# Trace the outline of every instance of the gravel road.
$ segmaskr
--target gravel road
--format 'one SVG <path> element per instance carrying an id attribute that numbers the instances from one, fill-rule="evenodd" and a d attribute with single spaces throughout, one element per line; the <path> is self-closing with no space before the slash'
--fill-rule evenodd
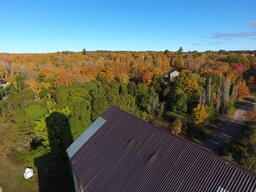
<path id="1" fill-rule="evenodd" d="M 227 143 L 232 140 L 233 137 L 239 134 L 244 127 L 245 125 L 245 115 L 247 111 L 252 110 L 256 103 L 247 103 L 238 108 L 235 112 L 232 118 L 225 116 L 224 115 L 220 117 L 219 122 L 219 126 L 221 126 L 220 130 L 216 133 L 212 135 L 211 135 L 204 140 L 201 145 L 215 152 L 219 152 L 217 151 L 226 143 Z"/>

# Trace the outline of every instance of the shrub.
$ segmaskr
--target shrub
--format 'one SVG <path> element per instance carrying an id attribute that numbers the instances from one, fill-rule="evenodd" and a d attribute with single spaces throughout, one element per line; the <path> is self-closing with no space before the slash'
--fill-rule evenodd
<path id="1" fill-rule="evenodd" d="M 209 115 L 209 110 L 208 106 L 199 104 L 193 109 L 193 124 L 197 126 L 203 126 L 207 124 L 208 123 Z"/>
<path id="2" fill-rule="evenodd" d="M 248 111 L 246 113 L 246 118 L 249 120 L 251 120 L 255 118 L 256 116 L 256 114 L 254 112 Z"/>
<path id="3" fill-rule="evenodd" d="M 175 120 L 174 121 L 171 125 L 172 127 L 171 126 L 171 131 L 172 133 L 177 135 L 181 133 L 182 133 L 182 120 L 178 118 Z"/>
<path id="4" fill-rule="evenodd" d="M 245 168 L 250 170 L 256 172 L 256 156 L 248 158 L 247 158 L 242 161 L 243 165 Z"/>

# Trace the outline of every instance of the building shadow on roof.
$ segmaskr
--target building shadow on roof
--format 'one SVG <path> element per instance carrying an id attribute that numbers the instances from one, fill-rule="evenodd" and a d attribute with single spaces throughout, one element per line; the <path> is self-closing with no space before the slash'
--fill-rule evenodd
<path id="1" fill-rule="evenodd" d="M 39 192 L 60 192 L 69 191 L 69 192 L 73 191 L 73 184 L 72 177 L 70 173 L 69 163 L 67 153 L 66 155 L 66 150 L 72 142 L 73 140 L 70 127 L 69 120 L 63 113 L 53 112 L 46 120 L 47 129 L 50 148 L 50 152 L 40 157 L 34 159 L 34 163 L 37 169 L 38 174 L 38 178 Z"/>

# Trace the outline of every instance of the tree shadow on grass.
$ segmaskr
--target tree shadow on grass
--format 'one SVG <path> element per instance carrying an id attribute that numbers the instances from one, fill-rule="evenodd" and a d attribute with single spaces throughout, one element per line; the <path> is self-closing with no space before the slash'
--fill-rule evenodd
<path id="1" fill-rule="evenodd" d="M 218 131 L 218 132 L 205 138 L 205 139 L 201 144 L 214 152 L 219 153 L 224 146 L 241 133 L 241 132 L 245 127 L 245 125 L 240 123 L 239 121 L 236 121 L 228 117 L 224 116 L 223 117 L 219 119 L 218 126 L 221 127 Z"/>
<path id="2" fill-rule="evenodd" d="M 40 192 L 62 192 L 66 191 L 69 192 L 73 190 L 73 183 L 72 178 L 70 174 L 68 157 L 66 151 L 66 150 L 72 142 L 73 140 L 69 123 L 69 121 L 65 115 L 57 112 L 53 112 L 50 116 L 46 118 L 46 122 L 48 134 L 49 143 L 50 147 L 50 152 L 38 158 L 34 159 L 34 163 L 37 168 L 38 174 L 38 183 Z"/>

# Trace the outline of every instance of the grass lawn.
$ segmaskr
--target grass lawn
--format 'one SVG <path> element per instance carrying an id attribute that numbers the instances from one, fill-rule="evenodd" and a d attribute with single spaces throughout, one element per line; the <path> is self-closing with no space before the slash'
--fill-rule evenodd
<path id="1" fill-rule="evenodd" d="M 25 166 L 25 165 L 20 162 L 17 164 L 13 163 L 10 158 L 7 154 L 9 153 L 11 145 L 14 143 L 13 138 L 14 138 L 12 130 L 12 126 L 9 124 L 1 123 L 1 118 L 0 121 L 0 186 L 3 190 L 3 192 L 37 192 L 38 190 L 36 180 L 37 177 L 35 176 L 28 180 L 23 179 L 23 173 Z"/>
<path id="2" fill-rule="evenodd" d="M 166 130 L 171 130 L 171 122 L 168 121 L 160 117 L 156 116 L 151 120 L 151 124 L 152 123 L 157 126 L 163 128 L 168 129 Z"/>
<path id="3" fill-rule="evenodd" d="M 31 179 L 27 180 L 24 179 L 22 173 L 23 175 L 24 168 L 22 167 L 12 167 L 5 162 L 4 161 L 0 161 L 0 185 L 3 190 L 3 192 L 36 192 L 38 191 L 36 181 L 36 176 L 33 176 Z"/>
<path id="4" fill-rule="evenodd" d="M 73 185 L 72 178 L 69 173 L 69 169 L 67 160 L 64 152 L 62 153 L 64 158 L 60 157 L 57 158 L 51 150 L 42 146 L 30 151 L 26 148 L 23 149 L 22 153 L 17 152 L 17 141 L 19 137 L 15 128 L 13 124 L 9 123 L 1 123 L 1 117 L 0 119 L 0 186 L 3 190 L 3 192 L 19 192 L 58 191 L 73 191 Z M 34 168 L 35 174 L 33 177 L 26 181 L 23 177 L 23 173 L 26 166 L 31 166 Z"/>

